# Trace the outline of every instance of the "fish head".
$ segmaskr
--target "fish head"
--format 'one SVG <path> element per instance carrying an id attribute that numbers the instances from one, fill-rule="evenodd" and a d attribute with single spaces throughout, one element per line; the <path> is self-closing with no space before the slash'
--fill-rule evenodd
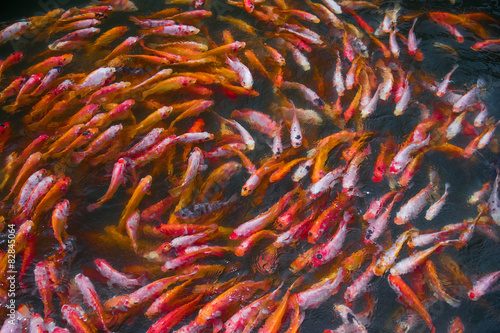
<path id="1" fill-rule="evenodd" d="M 397 161 L 393 161 L 390 166 L 390 172 L 394 174 L 396 174 L 400 172 L 403 166 L 403 164 L 401 162 Z"/>

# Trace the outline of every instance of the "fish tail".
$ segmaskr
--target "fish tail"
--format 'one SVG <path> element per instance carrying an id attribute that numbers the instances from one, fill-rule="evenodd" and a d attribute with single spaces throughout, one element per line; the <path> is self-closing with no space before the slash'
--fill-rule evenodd
<path id="1" fill-rule="evenodd" d="M 91 212 L 98 208 L 103 204 L 100 201 L 94 204 L 92 204 L 87 207 L 87 211 L 90 212 Z"/>
<path id="2" fill-rule="evenodd" d="M 149 281 L 147 274 L 148 273 L 145 273 L 143 274 L 139 277 L 137 279 L 139 285 L 142 286 L 146 285 Z"/>
<path id="3" fill-rule="evenodd" d="M 181 195 L 181 194 L 184 189 L 184 187 L 182 186 L 177 186 L 179 187 L 175 187 L 169 190 L 169 192 L 173 197 L 177 197 Z"/>
<path id="4" fill-rule="evenodd" d="M 449 304 L 451 306 L 456 308 L 460 306 L 461 302 L 461 301 L 454 298 L 447 294 L 445 294 L 444 297 L 445 302 Z"/>
<path id="5" fill-rule="evenodd" d="M 11 104 L 11 105 L 4 106 L 3 109 L 5 111 L 9 113 L 15 113 L 16 109 L 16 105 L 15 104 Z"/>

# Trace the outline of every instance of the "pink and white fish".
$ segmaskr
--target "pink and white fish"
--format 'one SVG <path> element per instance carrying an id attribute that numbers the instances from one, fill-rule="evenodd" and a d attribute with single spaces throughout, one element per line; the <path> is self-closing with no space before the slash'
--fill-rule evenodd
<path id="1" fill-rule="evenodd" d="M 373 96 L 370 100 L 366 105 L 366 106 L 361 109 L 361 117 L 364 118 L 368 117 L 368 116 L 372 115 L 376 108 L 379 99 L 381 88 L 382 90 L 382 84 L 379 84 Z"/>
<path id="2" fill-rule="evenodd" d="M 465 118 L 466 114 L 466 112 L 462 112 L 457 116 L 455 118 L 448 126 L 446 130 L 446 137 L 449 141 L 450 140 L 456 136 L 462 129 L 462 124 Z"/>
<path id="3" fill-rule="evenodd" d="M 75 280 L 78 288 L 82 294 L 84 299 L 85 303 L 95 311 L 105 331 L 109 332 L 106 326 L 106 323 L 104 319 L 104 310 L 101 303 L 100 299 L 96 291 L 94 286 L 88 277 L 80 273 L 76 275 Z"/>
<path id="4" fill-rule="evenodd" d="M 164 130 L 163 128 L 155 128 L 149 132 L 144 138 L 131 148 L 122 155 L 123 156 L 133 156 L 142 153 L 156 143 L 157 143 L 161 136 Z"/>
<path id="5" fill-rule="evenodd" d="M 398 58 L 400 53 L 400 49 L 396 39 L 396 32 L 399 30 L 394 26 L 391 30 L 390 32 L 389 45 L 390 50 L 392 54 L 395 58 Z"/>
<path id="6" fill-rule="evenodd" d="M 500 124 L 500 121 L 491 126 L 491 127 L 479 140 L 477 147 L 477 149 L 482 149 L 488 145 L 492 138 L 495 130 L 498 125 Z"/>
<path id="7" fill-rule="evenodd" d="M 308 195 L 310 199 L 314 199 L 318 198 L 323 194 L 329 189 L 334 187 L 339 181 L 343 174 L 343 167 L 339 167 L 329 172 L 324 176 L 316 183 L 312 184 L 308 190 Z"/>
<path id="8" fill-rule="evenodd" d="M 392 210 L 394 203 L 398 201 L 403 197 L 403 193 L 397 193 L 394 197 L 392 201 L 388 206 L 377 218 L 377 219 L 371 222 L 366 232 L 365 237 L 365 243 L 372 243 L 376 241 L 382 234 L 387 228 L 389 221 L 390 214 Z"/>
<path id="9" fill-rule="evenodd" d="M 395 110 L 394 111 L 394 115 L 397 116 L 402 115 L 406 109 L 409 103 L 411 96 L 411 92 L 409 82 L 409 76 L 408 74 L 404 81 L 404 88 L 400 99 L 397 101 Z"/>
<path id="10" fill-rule="evenodd" d="M 156 27 L 145 30 L 139 30 L 138 32 L 140 37 L 151 35 L 176 36 L 189 36 L 197 34 L 200 30 L 194 26 L 186 25 L 182 25 L 171 25 Z"/>
<path id="11" fill-rule="evenodd" d="M 415 35 L 414 30 L 415 25 L 418 18 L 417 17 L 413 20 L 413 24 L 409 32 L 408 37 L 408 50 L 410 55 L 414 55 L 416 53 L 418 46 L 418 42 Z"/>
<path id="12" fill-rule="evenodd" d="M 397 174 L 402 171 L 405 166 L 409 163 L 411 159 L 410 155 L 419 149 L 425 146 L 428 146 L 430 141 L 430 134 L 424 141 L 415 143 L 411 143 L 407 145 L 398 151 L 394 157 L 391 163 L 390 168 L 390 172 L 393 174 Z"/>
<path id="13" fill-rule="evenodd" d="M 32 174 L 26 181 L 22 187 L 16 199 L 14 204 L 13 211 L 15 211 L 20 207 L 24 206 L 33 190 L 40 182 L 45 176 L 48 170 L 42 169 Z"/>
<path id="14" fill-rule="evenodd" d="M 339 52 L 337 50 L 337 58 L 336 67 L 333 79 L 333 85 L 335 86 L 338 96 L 343 96 L 344 94 L 345 88 L 343 79 L 342 74 L 342 65 Z"/>
<path id="15" fill-rule="evenodd" d="M 453 112 L 459 112 L 465 109 L 472 104 L 473 101 L 477 96 L 483 87 L 484 85 L 484 81 L 480 79 L 478 79 L 478 81 L 476 85 L 475 85 L 466 93 L 455 102 L 453 106 Z"/>
<path id="16" fill-rule="evenodd" d="M 226 60 L 226 64 L 238 75 L 240 84 L 246 89 L 252 89 L 252 88 L 254 81 L 251 73 L 247 66 L 242 63 L 241 62 L 237 57 L 230 57 L 232 58 L 227 57 Z"/>
<path id="17" fill-rule="evenodd" d="M 437 90 L 435 93 L 436 96 L 441 97 L 447 92 L 447 91 L 451 76 L 458 67 L 458 64 L 455 64 L 452 69 L 448 74 L 446 74 L 442 82 L 437 86 Z"/>
<path id="18" fill-rule="evenodd" d="M 488 110 L 486 106 L 483 102 L 479 102 L 480 110 L 474 120 L 474 126 L 477 127 L 481 127 L 484 125 L 485 121 L 488 116 Z"/>
<path id="19" fill-rule="evenodd" d="M 343 245 L 347 232 L 347 224 L 352 218 L 352 214 L 346 211 L 343 216 L 342 222 L 340 224 L 336 233 L 327 243 L 323 245 L 313 257 L 312 260 L 314 267 L 317 267 L 324 264 L 329 262 L 335 258 L 341 252 Z"/>
<path id="20" fill-rule="evenodd" d="M 429 208 L 426 213 L 425 219 L 430 221 L 438 215 L 445 203 L 447 198 L 450 185 L 451 184 L 447 183 L 445 185 L 445 191 L 441 198 L 433 204 Z"/>
<path id="21" fill-rule="evenodd" d="M 370 282 L 374 275 L 374 270 L 376 263 L 374 260 L 369 266 L 364 273 L 359 276 L 346 290 L 344 294 L 344 298 L 347 302 L 351 303 L 359 296 L 363 294 L 366 290 Z"/>
<path id="22" fill-rule="evenodd" d="M 500 200 L 498 191 L 498 187 L 500 180 L 500 175 L 497 170 L 497 175 L 493 184 L 493 186 L 488 202 L 489 211 L 490 215 L 496 223 L 500 225 Z"/>
<path id="23" fill-rule="evenodd" d="M 98 88 L 104 86 L 112 77 L 116 71 L 116 68 L 112 67 L 102 67 L 90 73 L 78 87 L 78 89 L 93 88 Z"/>
<path id="24" fill-rule="evenodd" d="M 469 291 L 468 295 L 471 300 L 475 301 L 477 300 L 488 292 L 491 291 L 492 286 L 497 282 L 500 277 L 500 271 L 496 271 L 488 274 L 484 276 L 475 283 L 474 284 L 472 290 Z"/>
<path id="25" fill-rule="evenodd" d="M 399 225 L 409 222 L 416 218 L 426 204 L 428 196 L 434 191 L 435 183 L 437 178 L 437 174 L 434 170 L 430 174 L 430 181 L 428 185 L 401 207 L 396 216 L 394 222 Z"/>
<path id="26" fill-rule="evenodd" d="M 328 9 L 335 13 L 336 14 L 342 14 L 342 9 L 340 5 L 334 0 L 322 0 L 322 1 Z"/>
<path id="27" fill-rule="evenodd" d="M 97 267 L 97 269 L 101 275 L 108 279 L 108 284 L 111 284 L 123 287 L 124 288 L 130 288 L 144 285 L 146 280 L 144 275 L 138 278 L 131 278 L 113 268 L 106 260 L 102 259 L 95 259 L 94 262 Z"/>
<path id="28" fill-rule="evenodd" d="M 29 29 L 32 25 L 33 24 L 29 21 L 21 21 L 10 25 L 1 31 L 0 32 L 0 46 L 8 41 L 20 36 L 21 35 Z"/>
<path id="29" fill-rule="evenodd" d="M 345 273 L 342 267 L 340 267 L 337 272 L 335 277 L 331 278 L 325 280 L 315 284 L 306 290 L 302 292 L 296 294 L 298 304 L 301 311 L 311 308 L 316 308 L 338 291 L 343 280 L 345 276 Z"/>
<path id="30" fill-rule="evenodd" d="M 303 137 L 302 134 L 300 123 L 297 117 L 297 114 L 295 108 L 294 109 L 293 116 L 290 131 L 290 137 L 291 143 L 294 148 L 299 148 L 302 144 Z"/>

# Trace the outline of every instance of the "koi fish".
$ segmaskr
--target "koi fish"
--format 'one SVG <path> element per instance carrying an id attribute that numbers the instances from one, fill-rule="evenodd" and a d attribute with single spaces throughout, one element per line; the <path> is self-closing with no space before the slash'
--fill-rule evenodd
<path id="1" fill-rule="evenodd" d="M 434 203 L 427 211 L 425 216 L 426 220 L 432 220 L 440 211 L 443 206 L 444 206 L 446 198 L 448 195 L 448 191 L 450 186 L 448 182 L 445 185 L 445 191 L 439 200 Z"/>
<path id="2" fill-rule="evenodd" d="M 426 323 L 433 333 L 436 332 L 432 322 L 431 318 L 429 314 L 425 309 L 423 305 L 413 291 L 399 276 L 389 275 L 388 280 L 391 287 L 398 295 L 400 299 L 406 306 L 410 308 L 418 314 Z"/>
<path id="3" fill-rule="evenodd" d="M 26 32 L 32 25 L 33 24 L 29 21 L 21 21 L 10 25 L 2 30 L 0 32 L 0 45 L 1 45 L 15 38 L 20 36 Z"/>
<path id="4" fill-rule="evenodd" d="M 130 278 L 114 269 L 106 260 L 102 259 L 95 259 L 94 262 L 100 274 L 108 279 L 108 284 L 114 284 L 120 286 L 124 288 L 129 288 L 144 285 L 147 280 L 146 276 L 144 275 L 138 278 Z"/>
<path id="5" fill-rule="evenodd" d="M 409 273 L 416 269 L 416 268 L 424 263 L 430 255 L 436 251 L 439 247 L 453 244 L 452 241 L 445 241 L 437 244 L 425 250 L 420 251 L 413 254 L 407 258 L 404 259 L 395 264 L 390 270 L 390 275 L 396 276 Z"/>
<path id="6" fill-rule="evenodd" d="M 316 308 L 319 306 L 331 296 L 335 294 L 340 288 L 340 285 L 343 280 L 345 276 L 344 270 L 341 266 L 337 271 L 335 277 L 329 278 L 319 282 L 302 292 L 296 294 L 296 298 L 299 305 L 300 310 L 303 311 L 310 308 Z"/>
<path id="7" fill-rule="evenodd" d="M 175 212 L 174 213 L 177 218 L 182 219 L 195 219 L 212 213 L 223 209 L 231 205 L 238 200 L 238 197 L 235 193 L 229 200 L 194 204 L 195 205 L 185 207 Z"/>
<path id="8" fill-rule="evenodd" d="M 203 325 L 208 321 L 218 317 L 222 315 L 222 313 L 233 305 L 234 300 L 244 300 L 250 298 L 254 292 L 260 289 L 266 291 L 270 288 L 270 282 L 266 280 L 257 282 L 248 280 L 239 283 L 230 288 L 210 302 L 205 305 L 199 312 L 195 320 L 198 325 Z"/>
<path id="9" fill-rule="evenodd" d="M 352 218 L 351 214 L 347 212 L 344 212 L 343 218 L 336 233 L 327 243 L 323 245 L 313 257 L 312 262 L 315 268 L 330 261 L 337 256 L 340 252 L 342 248 L 347 232 L 347 224 Z"/>
<path id="10" fill-rule="evenodd" d="M 430 134 L 424 141 L 415 143 L 411 143 L 407 145 L 398 151 L 392 160 L 390 167 L 391 174 L 397 174 L 402 171 L 402 170 L 410 161 L 410 155 L 414 152 L 421 148 L 429 145 L 430 139 Z"/>
<path id="11" fill-rule="evenodd" d="M 90 279 L 84 275 L 80 273 L 75 277 L 75 281 L 79 290 L 82 293 L 85 303 L 91 307 L 95 310 L 102 325 L 105 331 L 109 332 L 106 326 L 106 323 L 104 319 L 104 310 L 102 306 L 98 295 Z"/>
<path id="12" fill-rule="evenodd" d="M 458 64 L 455 64 L 452 69 L 448 74 L 446 74 L 442 82 L 437 86 L 437 90 L 435 93 L 436 96 L 441 97 L 447 92 L 447 90 L 450 80 L 451 76 L 458 67 Z"/>

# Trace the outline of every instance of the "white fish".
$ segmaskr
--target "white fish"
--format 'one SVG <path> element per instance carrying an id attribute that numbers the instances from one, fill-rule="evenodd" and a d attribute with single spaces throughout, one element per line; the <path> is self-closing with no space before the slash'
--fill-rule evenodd
<path id="1" fill-rule="evenodd" d="M 450 184 L 446 182 L 445 187 L 445 191 L 441 198 L 433 204 L 429 208 L 426 213 L 425 219 L 430 221 L 431 220 L 437 216 L 444 205 L 446 201 L 446 197 L 448 196 Z"/>
<path id="2" fill-rule="evenodd" d="M 410 101 L 411 94 L 408 76 L 405 80 L 404 85 L 404 89 L 401 97 L 397 103 L 396 106 L 394 113 L 395 117 L 403 114 Z"/>
<path id="3" fill-rule="evenodd" d="M 90 73 L 85 79 L 78 87 L 78 89 L 91 88 L 101 87 L 105 85 L 106 81 L 110 79 L 117 70 L 113 67 L 102 67 Z"/>
<path id="4" fill-rule="evenodd" d="M 337 57 L 336 68 L 335 70 L 333 83 L 336 89 L 338 96 L 343 96 L 344 94 L 345 88 L 343 79 L 342 74 L 342 67 L 341 60 L 338 50 L 337 53 Z"/>
<path id="5" fill-rule="evenodd" d="M 463 112 L 457 116 L 450 124 L 447 128 L 446 133 L 446 137 L 449 141 L 450 140 L 456 136 L 462 129 L 462 124 L 465 118 L 466 112 Z"/>
<path id="6" fill-rule="evenodd" d="M 336 14 L 342 14 L 342 10 L 341 7 L 336 1 L 332 0 L 322 0 L 326 7 Z"/>
<path id="7" fill-rule="evenodd" d="M 301 146 L 303 138 L 300 123 L 297 117 L 297 115 L 294 107 L 294 110 L 292 122 L 290 130 L 290 135 L 291 143 L 294 148 L 297 148 Z"/>
<path id="8" fill-rule="evenodd" d="M 481 127 L 483 126 L 488 115 L 488 110 L 486 106 L 483 102 L 480 102 L 480 107 L 481 107 L 480 111 L 477 115 L 474 120 L 474 126 L 477 127 Z"/>
<path id="9" fill-rule="evenodd" d="M 446 93 L 450 80 L 451 76 L 456 69 L 458 68 L 458 64 L 455 64 L 450 72 L 447 74 L 446 75 L 441 83 L 437 86 L 437 90 L 435 93 L 436 96 L 441 97 Z"/>
<path id="10" fill-rule="evenodd" d="M 428 185 L 401 207 L 396 216 L 394 222 L 399 225 L 409 222 L 416 218 L 426 204 L 427 202 L 427 198 L 434 189 L 435 183 L 437 177 L 437 173 L 433 170 L 430 174 L 430 181 Z"/>
<path id="11" fill-rule="evenodd" d="M 241 62 L 238 58 L 234 57 L 231 58 L 227 57 L 226 62 L 230 67 L 239 77 L 240 84 L 246 89 L 252 89 L 254 81 L 251 73 L 247 66 L 242 63 Z"/>
<path id="12" fill-rule="evenodd" d="M 402 170 L 410 161 L 410 156 L 412 153 L 425 146 L 428 146 L 430 141 L 430 135 L 423 141 L 418 143 L 412 143 L 399 150 L 397 154 L 394 157 L 391 163 L 390 168 L 390 172 L 393 174 L 397 174 L 402 171 Z"/>
<path id="13" fill-rule="evenodd" d="M 361 118 L 365 118 L 369 116 L 374 112 L 378 102 L 382 85 L 383 84 L 379 84 L 377 89 L 373 96 L 369 102 L 361 111 Z"/>
<path id="14" fill-rule="evenodd" d="M 453 106 L 453 112 L 459 112 L 465 109 L 472 104 L 473 101 L 484 85 L 484 81 L 482 79 L 478 79 L 478 81 L 476 85 L 475 85 L 466 93 L 455 102 Z"/>
<path id="15" fill-rule="evenodd" d="M 498 184 L 500 180 L 498 170 L 497 172 L 497 176 L 494 182 L 493 186 L 492 191 L 488 200 L 489 211 L 491 216 L 496 223 L 500 225 L 500 200 L 498 192 Z"/>

